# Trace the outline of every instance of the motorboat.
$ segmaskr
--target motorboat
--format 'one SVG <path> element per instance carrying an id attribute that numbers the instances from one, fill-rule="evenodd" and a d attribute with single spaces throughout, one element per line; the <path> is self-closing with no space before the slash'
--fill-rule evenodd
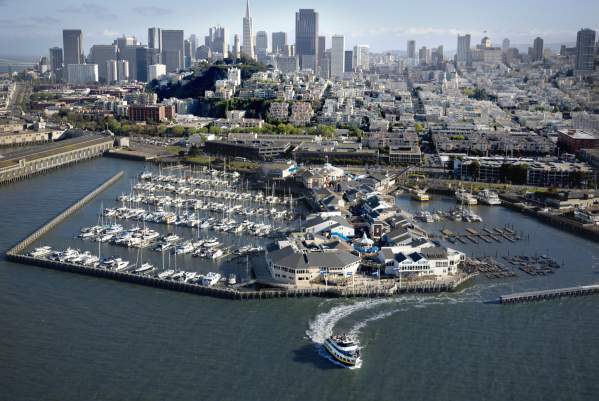
<path id="1" fill-rule="evenodd" d="M 202 285 L 208 286 L 212 286 L 218 283 L 218 282 L 221 278 L 221 275 L 218 273 L 210 272 L 204 276 L 202 280 Z"/>
<path id="2" fill-rule="evenodd" d="M 324 345 L 325 350 L 338 362 L 347 367 L 355 367 L 360 365 L 361 361 L 360 349 L 358 343 L 351 337 L 347 335 L 337 335 L 329 337 L 325 340 Z"/>
<path id="3" fill-rule="evenodd" d="M 493 191 L 486 189 L 485 190 L 478 192 L 477 197 L 482 203 L 493 206 L 496 205 L 501 205 L 501 201 L 497 193 Z"/>

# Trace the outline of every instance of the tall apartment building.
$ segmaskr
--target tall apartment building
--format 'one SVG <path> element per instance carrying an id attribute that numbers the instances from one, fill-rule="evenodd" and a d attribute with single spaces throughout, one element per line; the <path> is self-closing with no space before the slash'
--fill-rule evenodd
<path id="1" fill-rule="evenodd" d="M 576 56 L 576 60 L 575 69 L 578 74 L 588 74 L 594 70 L 594 58 L 596 34 L 595 30 L 587 29 L 582 29 L 577 33 Z"/>
<path id="2" fill-rule="evenodd" d="M 67 83 L 75 85 L 81 85 L 98 82 L 98 64 L 69 64 L 67 67 Z"/>
<path id="3" fill-rule="evenodd" d="M 471 37 L 470 33 L 465 35 L 458 35 L 458 45 L 456 59 L 457 63 L 467 63 L 467 64 L 471 63 Z"/>

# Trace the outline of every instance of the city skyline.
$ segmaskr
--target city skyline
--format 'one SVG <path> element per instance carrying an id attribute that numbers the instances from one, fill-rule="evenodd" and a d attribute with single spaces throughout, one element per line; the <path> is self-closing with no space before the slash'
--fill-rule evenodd
<path id="1" fill-rule="evenodd" d="M 361 1 L 344 2 L 333 0 L 316 4 L 307 3 L 293 4 L 270 4 L 264 0 L 251 1 L 253 31 L 286 32 L 290 43 L 295 42 L 294 15 L 298 8 L 314 8 L 319 14 L 319 34 L 329 37 L 336 34 L 344 35 L 347 50 L 358 44 L 368 44 L 373 52 L 392 50 L 405 50 L 407 39 L 417 40 L 417 47 L 444 45 L 447 51 L 456 51 L 457 34 L 471 34 L 474 43 L 482 36 L 490 36 L 494 45 L 499 46 L 504 38 L 508 37 L 515 46 L 531 43 L 537 36 L 543 38 L 546 45 L 576 42 L 576 31 L 584 27 L 596 29 L 592 16 L 599 14 L 599 6 L 577 1 L 567 5 L 584 11 L 575 16 L 555 12 L 558 2 L 553 0 L 548 2 L 526 1 L 527 6 L 544 5 L 532 16 L 514 12 L 524 4 L 510 0 L 492 12 L 479 5 L 468 5 L 463 1 L 455 2 L 449 16 L 433 1 L 424 1 L 417 4 L 401 4 L 380 0 L 370 1 L 367 9 Z M 242 34 L 242 21 L 246 5 L 245 1 L 230 2 L 217 9 L 209 8 L 200 11 L 202 5 L 196 3 L 197 13 L 189 12 L 190 1 L 174 0 L 167 9 L 156 2 L 149 5 L 136 0 L 128 3 L 126 8 L 111 0 L 100 3 L 89 2 L 78 5 L 63 1 L 35 6 L 33 13 L 28 0 L 17 4 L 0 1 L 0 10 L 6 16 L 27 14 L 29 17 L 1 18 L 0 47 L 2 55 L 35 56 L 46 53 L 48 48 L 61 45 L 61 29 L 83 29 L 83 49 L 86 55 L 93 44 L 110 44 L 117 36 L 134 35 L 143 43 L 147 43 L 147 29 L 152 26 L 184 30 L 186 38 L 192 34 L 204 35 L 210 26 L 219 25 L 227 28 L 230 44 L 234 34 Z M 386 13 L 376 13 L 380 9 L 387 9 Z"/>

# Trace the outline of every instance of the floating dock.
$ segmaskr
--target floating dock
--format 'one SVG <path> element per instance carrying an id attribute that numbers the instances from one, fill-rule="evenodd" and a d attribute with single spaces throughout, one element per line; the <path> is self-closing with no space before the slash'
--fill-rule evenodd
<path id="1" fill-rule="evenodd" d="M 500 296 L 499 301 L 502 304 L 509 304 L 531 302 L 554 299 L 566 297 L 575 297 L 593 295 L 599 294 L 599 284 L 593 285 L 565 288 L 539 291 L 517 293 Z"/>

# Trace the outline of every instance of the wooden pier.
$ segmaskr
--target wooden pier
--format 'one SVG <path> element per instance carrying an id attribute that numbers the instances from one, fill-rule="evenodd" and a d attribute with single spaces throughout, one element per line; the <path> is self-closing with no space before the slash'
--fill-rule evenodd
<path id="1" fill-rule="evenodd" d="M 568 297 L 575 297 L 599 294 L 599 284 L 593 285 L 565 288 L 549 290 L 536 291 L 517 293 L 500 296 L 499 301 L 502 304 L 512 304 L 519 303 L 540 301 Z"/>

